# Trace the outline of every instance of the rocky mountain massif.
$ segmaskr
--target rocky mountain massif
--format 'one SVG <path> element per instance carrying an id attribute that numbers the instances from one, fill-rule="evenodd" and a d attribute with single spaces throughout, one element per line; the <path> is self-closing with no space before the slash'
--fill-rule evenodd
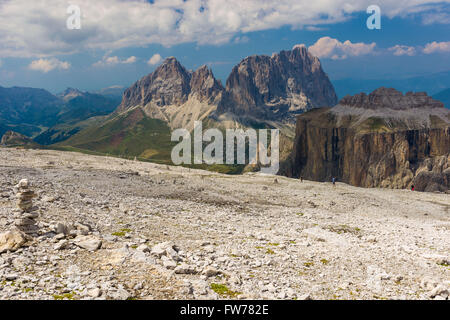
<path id="1" fill-rule="evenodd" d="M 215 79 L 211 71 L 208 67 L 204 66 L 193 72 L 186 70 L 174 57 L 170 57 L 152 73 L 138 81 L 124 92 L 122 103 L 117 110 L 118 113 L 122 113 L 127 112 L 136 108 L 141 108 L 149 118 L 163 120 L 172 128 L 182 128 L 193 129 L 194 121 L 206 118 L 215 108 L 222 96 L 223 88 L 220 82 Z"/>
<path id="2" fill-rule="evenodd" d="M 393 89 L 380 88 L 368 95 L 362 94 L 344 97 L 335 108 L 314 110 L 298 117 L 294 147 L 292 167 L 286 170 L 287 175 L 320 181 L 330 181 L 332 177 L 355 186 L 403 188 L 415 186 L 416 190 L 448 192 L 450 184 L 450 110 L 444 108 L 442 103 L 431 98 L 424 93 L 409 93 L 405 95 Z"/>
<path id="3" fill-rule="evenodd" d="M 199 170 L 69 152 L 42 150 L 23 150 L 0 148 L 0 299 L 74 299 L 298 299 L 425 299 L 446 300 L 450 294 L 450 228 L 448 195 L 401 190 L 365 189 L 338 182 L 335 188 L 328 183 L 297 180 L 254 173 L 232 176 Z M 15 229 L 22 227 L 32 222 L 38 235 L 30 238 Z M 32 213 L 33 221 L 23 220 Z"/>
<path id="4" fill-rule="evenodd" d="M 210 116 L 216 121 L 232 119 L 237 123 L 244 124 L 249 122 L 272 123 L 275 127 L 279 123 L 295 123 L 294 115 L 315 107 L 336 105 L 337 98 L 331 83 L 321 67 L 319 59 L 311 55 L 305 46 L 296 46 L 293 50 L 280 52 L 271 56 L 249 56 L 234 67 L 228 79 L 226 89 L 216 79 L 209 68 L 204 66 L 193 72 L 187 70 L 173 57 L 168 58 L 157 70 L 137 82 L 124 93 L 123 101 L 117 112 L 122 112 L 141 106 L 148 116 L 166 121 L 173 128 L 192 128 L 192 121 L 202 120 Z"/>
<path id="5" fill-rule="evenodd" d="M 318 58 L 312 56 L 304 46 L 296 46 L 292 51 L 284 51 L 270 56 L 252 56 L 245 59 L 234 68 L 228 79 L 226 88 L 215 78 L 212 72 L 206 65 L 194 71 L 190 71 L 185 68 L 173 57 L 168 58 L 155 71 L 139 80 L 124 92 L 122 103 L 115 112 L 102 123 L 87 128 L 66 141 L 59 144 L 60 146 L 155 160 L 164 160 L 170 163 L 170 134 L 170 130 L 179 128 L 194 129 L 194 121 L 203 121 L 203 128 L 214 127 L 221 129 L 232 128 L 280 128 L 282 133 L 282 150 L 288 150 L 280 156 L 287 156 L 291 149 L 294 136 L 295 115 L 315 107 L 335 105 L 337 99 L 332 85 L 322 69 Z"/>
<path id="6" fill-rule="evenodd" d="M 318 58 L 310 54 L 305 46 L 301 45 L 290 51 L 282 51 L 271 56 L 250 56 L 234 67 L 227 81 L 226 91 L 217 111 L 218 115 L 229 114 L 242 122 L 259 122 L 263 121 L 289 123 L 295 123 L 295 116 L 313 108 L 334 106 L 337 102 L 337 97 L 330 81 L 322 69 Z"/>

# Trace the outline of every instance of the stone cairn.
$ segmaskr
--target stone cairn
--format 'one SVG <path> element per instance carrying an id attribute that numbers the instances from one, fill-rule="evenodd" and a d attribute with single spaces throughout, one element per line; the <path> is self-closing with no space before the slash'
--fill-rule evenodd
<path id="1" fill-rule="evenodd" d="M 37 236 L 39 228 L 38 228 L 36 220 L 39 215 L 36 211 L 37 207 L 33 207 L 32 199 L 37 196 L 30 188 L 29 183 L 27 179 L 22 179 L 16 187 L 18 191 L 16 195 L 18 199 L 17 204 L 19 209 L 19 213 L 15 220 L 15 224 L 18 229 L 24 233 L 31 236 Z"/>

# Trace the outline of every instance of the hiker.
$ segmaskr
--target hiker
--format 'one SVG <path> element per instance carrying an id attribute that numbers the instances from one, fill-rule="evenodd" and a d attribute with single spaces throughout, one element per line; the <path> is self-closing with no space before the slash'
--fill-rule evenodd
<path id="1" fill-rule="evenodd" d="M 411 186 L 411 191 L 414 191 L 414 185 Z"/>
<path id="2" fill-rule="evenodd" d="M 335 188 L 335 186 L 336 179 L 334 176 L 332 179 L 332 183 Z"/>
<path id="3" fill-rule="evenodd" d="M 301 176 L 300 179 L 303 184 L 303 176 Z"/>

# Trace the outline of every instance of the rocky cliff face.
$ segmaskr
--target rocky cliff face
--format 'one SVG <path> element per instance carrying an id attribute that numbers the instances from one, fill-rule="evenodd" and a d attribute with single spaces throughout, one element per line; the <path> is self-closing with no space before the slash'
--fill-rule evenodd
<path id="1" fill-rule="evenodd" d="M 119 112 L 127 109 L 138 105 L 144 106 L 151 102 L 158 106 L 162 106 L 176 104 L 181 104 L 187 101 L 190 90 L 190 82 L 191 74 L 174 58 L 172 57 L 167 59 L 163 64 L 152 73 L 144 77 L 135 83 L 128 89 L 124 92 L 122 104 L 119 107 Z"/>
<path id="2" fill-rule="evenodd" d="M 245 59 L 238 65 L 234 67 L 227 81 L 226 92 L 217 110 L 217 114 L 231 113 L 240 117 L 251 117 L 259 119 L 286 122 L 295 122 L 294 116 L 315 107 L 334 106 L 338 101 L 332 85 L 327 76 L 322 69 L 319 59 L 309 53 L 305 46 L 296 46 L 293 50 L 280 52 L 271 56 L 252 56 Z"/>
<path id="3" fill-rule="evenodd" d="M 218 104 L 217 98 L 221 98 L 222 93 L 224 89 L 222 85 L 214 76 L 211 70 L 207 66 L 203 66 L 199 68 L 199 69 L 192 73 L 191 79 L 190 81 L 191 95 L 195 96 L 198 100 L 202 102 L 206 102 L 210 104 Z"/>
<path id="4" fill-rule="evenodd" d="M 363 94 L 342 99 L 336 108 L 314 110 L 298 117 L 294 150 L 292 155 L 293 163 L 288 175 L 321 181 L 330 181 L 332 177 L 355 186 L 405 188 L 415 184 L 416 190 L 429 191 L 448 191 L 450 184 L 450 111 L 443 108 L 442 104 L 423 94 L 408 94 L 404 96 L 392 89 L 380 88 L 367 97 Z"/>

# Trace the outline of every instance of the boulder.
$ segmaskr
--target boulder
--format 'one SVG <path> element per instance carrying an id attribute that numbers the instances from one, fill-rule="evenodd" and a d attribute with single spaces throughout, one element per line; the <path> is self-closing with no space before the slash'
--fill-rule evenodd
<path id="1" fill-rule="evenodd" d="M 87 236 L 79 235 L 73 240 L 74 244 L 80 247 L 90 251 L 94 251 L 100 249 L 102 244 L 102 241 L 96 237 L 92 236 Z"/>
<path id="2" fill-rule="evenodd" d="M 27 239 L 25 234 L 19 231 L 15 230 L 11 231 L 8 231 L 0 234 L 0 254 L 9 251 L 15 251 L 20 248 L 26 243 Z"/>

